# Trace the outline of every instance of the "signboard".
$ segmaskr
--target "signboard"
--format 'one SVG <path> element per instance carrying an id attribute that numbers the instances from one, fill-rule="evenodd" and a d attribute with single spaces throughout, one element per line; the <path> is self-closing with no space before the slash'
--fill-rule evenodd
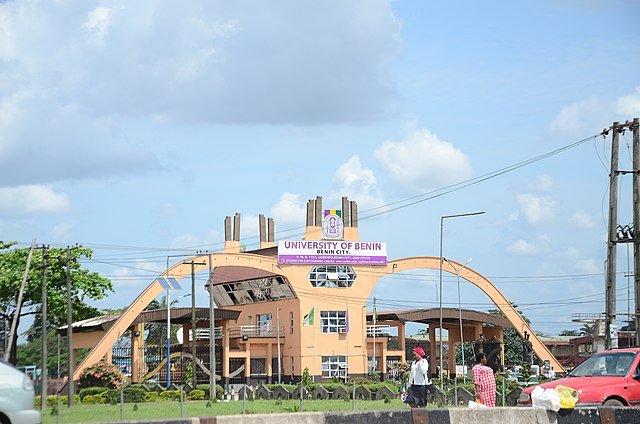
<path id="1" fill-rule="evenodd" d="M 324 210 L 323 218 L 322 223 L 322 235 L 323 239 L 336 239 L 340 240 L 343 238 L 344 226 L 341 215 L 342 215 L 342 210 Z"/>
<path id="2" fill-rule="evenodd" d="M 297 265 L 305 264 L 314 265 L 374 265 L 385 266 L 387 263 L 387 254 L 386 243 L 378 242 L 343 241 L 332 241 L 328 240 L 314 241 L 302 240 L 304 241 L 281 241 L 278 245 L 278 264 Z"/>

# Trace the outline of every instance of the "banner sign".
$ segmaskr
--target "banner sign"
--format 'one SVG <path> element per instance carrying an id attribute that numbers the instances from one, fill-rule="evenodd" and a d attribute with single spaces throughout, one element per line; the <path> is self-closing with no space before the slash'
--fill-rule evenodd
<path id="1" fill-rule="evenodd" d="M 314 265 L 374 265 L 385 266 L 387 263 L 387 254 L 386 243 L 378 242 L 343 241 L 332 241 L 328 240 L 314 241 L 281 241 L 278 245 L 278 264 L 297 265 L 305 264 Z"/>

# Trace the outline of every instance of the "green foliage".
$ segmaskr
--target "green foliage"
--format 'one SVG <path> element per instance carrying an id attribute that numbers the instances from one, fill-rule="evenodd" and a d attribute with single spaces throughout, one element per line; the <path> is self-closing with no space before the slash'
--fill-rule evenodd
<path id="1" fill-rule="evenodd" d="M 368 374 L 369 379 L 375 382 L 381 381 L 380 380 L 380 374 L 379 372 L 375 370 L 371 370 Z"/>
<path id="2" fill-rule="evenodd" d="M 301 378 L 301 383 L 305 388 L 308 391 L 313 390 L 310 388 L 313 383 L 310 375 L 309 370 L 306 366 L 303 371 L 302 380 Z"/>
<path id="3" fill-rule="evenodd" d="M 86 403 L 85 401 L 85 397 L 89 395 L 92 395 L 101 394 L 110 390 L 106 387 L 88 387 L 80 390 L 79 394 L 80 400 L 81 402 Z"/>
<path id="4" fill-rule="evenodd" d="M 321 383 L 321 386 L 325 388 L 327 391 L 331 392 L 335 391 L 338 387 L 342 387 L 349 391 L 349 386 L 348 386 L 344 384 L 332 382 L 333 383 Z"/>
<path id="5" fill-rule="evenodd" d="M 356 378 L 352 380 L 353 383 L 357 385 L 364 385 L 372 383 L 372 381 L 368 379 L 364 378 Z"/>
<path id="6" fill-rule="evenodd" d="M 391 401 L 390 397 L 387 395 L 385 395 L 384 398 L 384 402 L 385 404 L 389 404 Z"/>
<path id="7" fill-rule="evenodd" d="M 523 350 L 522 339 L 515 329 L 511 328 L 504 328 L 504 356 L 505 354 L 504 362 L 506 366 L 513 364 L 518 364 L 522 361 L 523 355 Z M 488 314 L 504 317 L 503 313 L 497 309 L 489 309 Z M 530 320 L 523 315 L 521 311 L 517 311 L 528 324 L 530 324 Z M 512 304 L 513 308 L 517 310 L 517 304 Z M 474 361 L 470 361 L 471 364 Z"/>
<path id="8" fill-rule="evenodd" d="M 559 336 L 575 336 L 575 337 L 579 336 L 579 334 L 578 330 L 562 330 L 559 334 Z"/>
<path id="9" fill-rule="evenodd" d="M 138 411 L 138 405 L 136 402 L 133 407 L 133 411 Z"/>
<path id="10" fill-rule="evenodd" d="M 203 390 L 195 389 L 189 393 L 189 399 L 192 400 L 204 400 L 205 398 L 205 393 Z"/>
<path id="11" fill-rule="evenodd" d="M 191 384 L 193 380 L 194 374 L 193 363 L 191 360 L 187 360 L 186 362 L 185 381 Z"/>
<path id="12" fill-rule="evenodd" d="M 286 389 L 287 391 L 292 392 L 294 391 L 297 386 L 296 385 L 286 384 L 265 384 L 264 386 L 268 389 L 272 391 L 277 387 L 282 387 Z"/>
<path id="13" fill-rule="evenodd" d="M 145 402 L 145 396 L 147 392 L 144 389 L 132 387 L 125 387 L 122 391 L 122 397 L 124 403 L 140 403 Z M 107 392 L 101 395 L 106 398 L 106 403 L 112 404 L 116 404 L 120 402 L 120 389 L 112 389 Z"/>
<path id="14" fill-rule="evenodd" d="M 106 387 L 110 389 L 119 388 L 122 384 L 124 380 L 124 377 L 114 365 L 103 360 L 84 369 L 79 378 L 78 384 L 81 389 L 91 387 Z"/>
<path id="15" fill-rule="evenodd" d="M 165 390 L 158 395 L 161 400 L 170 401 L 180 400 L 180 395 L 181 391 L 179 390 Z M 183 394 L 184 396 L 184 391 Z"/>
<path id="16" fill-rule="evenodd" d="M 398 388 L 394 385 L 389 384 L 385 383 L 373 383 L 369 384 L 365 384 L 364 387 L 368 389 L 370 392 L 374 393 L 376 392 L 383 387 L 388 387 L 392 392 L 397 394 L 399 392 Z"/>
<path id="17" fill-rule="evenodd" d="M 153 391 L 151 391 L 145 393 L 145 402 L 156 402 L 158 397 L 158 393 Z"/>
<path id="18" fill-rule="evenodd" d="M 81 246 L 72 249 L 70 266 L 73 285 L 73 320 L 77 321 L 100 315 L 100 310 L 84 302 L 104 298 L 107 292 L 114 291 L 111 282 L 98 274 L 82 267 L 81 260 L 92 256 L 92 250 Z M 11 318 L 15 311 L 15 306 L 27 260 L 29 248 L 13 248 L 16 243 L 7 243 L 0 241 L 0 318 Z M 47 281 L 48 329 L 57 327 L 66 323 L 67 296 L 66 291 L 66 249 L 50 248 L 47 252 Z M 28 276 L 25 284 L 23 305 L 21 316 L 30 314 L 39 309 L 41 302 L 41 289 L 43 270 L 43 257 L 42 250 L 34 250 Z M 38 317 L 33 327 L 27 334 L 28 340 L 36 339 L 40 336 L 42 327 Z M 14 356 L 11 362 L 16 362 Z"/>
<path id="19" fill-rule="evenodd" d="M 206 408 L 211 408 L 213 404 L 211 400 L 208 400 L 206 404 Z"/>
<path id="20" fill-rule="evenodd" d="M 194 388 L 204 391 L 205 395 L 204 395 L 206 399 L 210 399 L 209 398 L 210 387 L 209 384 L 199 384 Z M 224 393 L 224 389 L 221 385 L 216 385 L 216 399 L 222 399 L 222 397 Z"/>

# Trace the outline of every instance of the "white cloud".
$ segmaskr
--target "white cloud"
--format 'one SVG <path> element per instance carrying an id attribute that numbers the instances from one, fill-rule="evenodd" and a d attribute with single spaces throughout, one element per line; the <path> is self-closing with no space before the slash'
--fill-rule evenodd
<path id="1" fill-rule="evenodd" d="M 620 96 L 615 99 L 605 99 L 595 96 L 591 96 L 585 99 L 563 107 L 549 125 L 549 129 L 552 133 L 556 133 L 562 135 L 584 135 L 595 129 L 608 126 L 614 121 L 618 121 L 623 122 L 640 114 L 640 86 L 637 86 L 633 92 Z"/>
<path id="2" fill-rule="evenodd" d="M 472 176 L 472 168 L 466 155 L 451 143 L 441 140 L 427 129 L 413 130 L 402 142 L 385 141 L 381 147 L 375 151 L 374 155 L 384 169 L 389 172 L 395 181 L 416 191 L 425 191 L 465 180 Z"/>
<path id="3" fill-rule="evenodd" d="M 56 193 L 51 186 L 29 185 L 0 188 L 0 214 L 10 217 L 18 217 L 34 215 L 52 214 L 66 212 L 70 209 L 70 205 L 68 197 L 65 193 Z"/>
<path id="4" fill-rule="evenodd" d="M 519 239 L 510 244 L 507 248 L 506 251 L 511 254 L 521 256 L 526 256 L 535 255 L 538 251 L 536 246 L 523 240 Z"/>
<path id="5" fill-rule="evenodd" d="M 588 129 L 592 129 L 593 123 L 602 113 L 605 106 L 601 100 L 593 96 L 582 101 L 563 107 L 551 123 L 549 127 L 550 131 L 554 133 L 565 134 L 579 134 L 584 132 Z"/>
<path id="6" fill-rule="evenodd" d="M 548 175 L 539 175 L 528 185 L 531 190 L 542 192 L 549 192 L 553 189 L 554 185 L 554 181 L 552 177 Z"/>
<path id="7" fill-rule="evenodd" d="M 342 196 L 346 196 L 358 203 L 360 210 L 363 210 L 384 205 L 384 198 L 378 186 L 374 171 L 368 168 L 364 168 L 358 155 L 354 155 L 346 162 L 339 167 L 334 176 L 334 180 L 340 185 L 340 189 L 330 197 L 333 201 L 339 201 Z"/>
<path id="8" fill-rule="evenodd" d="M 108 31 L 111 22 L 112 10 L 106 7 L 99 6 L 88 13 L 87 20 L 82 25 L 82 27 L 92 34 L 99 42 L 103 41 Z"/>
<path id="9" fill-rule="evenodd" d="M 297 228 L 304 227 L 306 222 L 306 202 L 303 202 L 300 194 L 285 192 L 271 209 L 271 213 L 274 219 L 274 224 L 278 232 L 292 228 Z"/>
<path id="10" fill-rule="evenodd" d="M 570 217 L 569 222 L 572 227 L 577 229 L 586 230 L 596 228 L 596 224 L 589 214 L 584 211 L 580 210 L 577 211 Z"/>
<path id="11" fill-rule="evenodd" d="M 616 109 L 618 113 L 629 118 L 633 117 L 637 117 L 640 113 L 640 86 L 635 87 L 635 92 L 628 95 L 622 96 L 616 100 Z"/>
<path id="12" fill-rule="evenodd" d="M 538 226 L 552 221 L 554 214 L 554 210 L 556 206 L 556 201 L 550 196 L 537 196 L 530 194 L 522 194 L 517 196 L 517 200 L 522 214 L 523 214 L 530 225 Z"/>

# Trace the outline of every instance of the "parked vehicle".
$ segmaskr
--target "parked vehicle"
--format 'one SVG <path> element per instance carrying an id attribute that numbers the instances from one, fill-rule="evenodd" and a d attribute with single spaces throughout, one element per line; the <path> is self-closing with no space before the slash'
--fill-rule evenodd
<path id="1" fill-rule="evenodd" d="M 538 385 L 544 389 L 553 388 L 559 385 L 570 387 L 578 391 L 579 396 L 577 406 L 593 406 L 597 405 L 612 406 L 634 406 L 640 404 L 640 348 L 627 348 L 623 349 L 612 349 L 594 354 L 575 368 L 564 378 Z M 531 393 L 536 386 L 524 389 L 518 400 L 518 405 L 531 405 Z"/>
<path id="2" fill-rule="evenodd" d="M 40 412 L 34 409 L 34 387 L 31 379 L 12 365 L 0 360 L 0 424 L 40 424 L 42 420 Z"/>

